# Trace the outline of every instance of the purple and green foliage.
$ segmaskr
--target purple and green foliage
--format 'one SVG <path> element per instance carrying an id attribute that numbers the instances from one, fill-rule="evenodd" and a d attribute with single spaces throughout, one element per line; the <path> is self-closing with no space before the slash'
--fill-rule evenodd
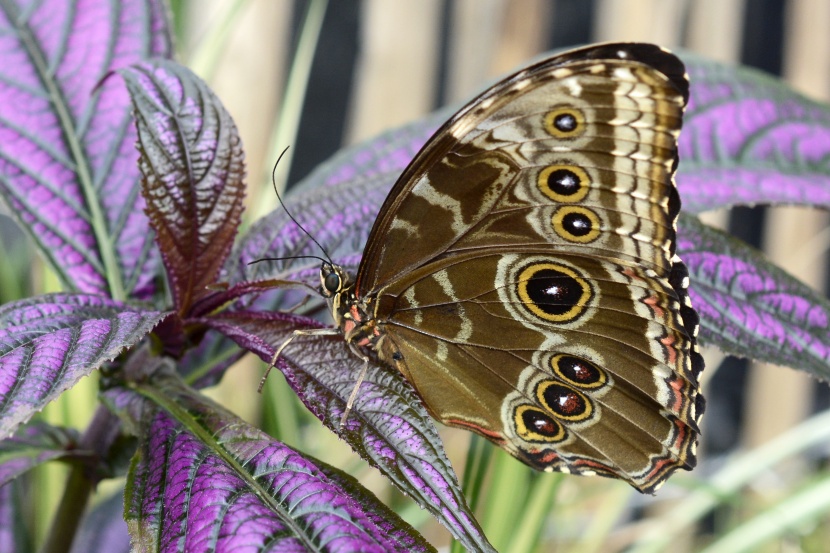
<path id="1" fill-rule="evenodd" d="M 76 550 L 123 551 L 129 540 L 140 550 L 425 551 L 433 547 L 349 475 L 278 442 L 203 397 L 195 388 L 217 381 L 243 348 L 269 361 L 276 346 L 296 329 L 325 325 L 289 311 L 309 290 L 272 286 L 290 281 L 317 287 L 318 262 L 293 259 L 248 265 L 262 257 L 320 255 L 316 246 L 281 210 L 267 216 L 235 243 L 241 219 L 245 172 L 243 150 L 234 122 L 208 87 L 188 70 L 170 61 L 169 27 L 161 1 L 49 0 L 38 2 L 0 1 L 0 74 L 0 195 L 57 274 L 67 291 L 10 302 L 0 310 L 0 551 L 23 549 L 32 540 L 20 523 L 24 509 L 20 487 L 30 469 L 53 459 L 70 464 L 73 478 L 90 485 L 68 487 L 55 522 L 68 549 L 73 540 L 60 513 L 82 505 L 95 482 L 125 473 L 122 460 L 131 456 L 121 518 L 109 502 L 75 518 Z M 682 160 L 677 179 L 689 213 L 727 205 L 795 203 L 828 206 L 830 111 L 765 77 L 688 57 L 693 93 L 681 143 Z M 339 423 L 362 364 L 336 335 L 298 338 L 282 355 L 277 366 L 310 412 L 440 522 L 469 550 L 493 551 L 470 510 L 432 422 L 410 385 L 397 372 L 373 363 L 345 425 Z M 756 356 L 828 379 L 830 303 L 747 246 L 685 214 L 680 221 L 678 250 L 690 269 L 692 297 L 701 316 L 702 340 L 739 356 Z M 341 153 L 312 173 L 288 201 L 299 222 L 345 267 L 356 267 L 379 206 L 400 172 L 447 115 L 445 111 Z M 35 417 L 42 408 L 95 369 L 101 369 L 102 407 L 83 433 L 50 426 Z M 316 314 L 318 300 L 303 305 L 304 313 Z"/>
<path id="2" fill-rule="evenodd" d="M 188 551 L 240 549 L 347 551 L 416 551 L 433 549 L 417 533 L 353 479 L 338 470 L 300 454 L 231 416 L 183 383 L 216 381 L 227 364 L 229 341 L 217 330 L 247 345 L 259 340 L 261 355 L 272 355 L 273 347 L 243 330 L 264 321 L 241 307 L 264 291 L 263 285 L 236 281 L 225 291 L 218 286 L 241 221 L 245 168 L 241 143 L 233 121 L 210 90 L 188 70 L 164 59 L 169 53 L 168 26 L 159 2 L 114 3 L 91 0 L 71 11 L 58 0 L 34 5 L 4 3 L 5 79 L 0 106 L 1 189 L 5 202 L 45 255 L 69 291 L 12 302 L 0 308 L 0 466 L 2 496 L 16 497 L 17 476 L 48 460 L 61 459 L 73 466 L 73 479 L 102 480 L 125 454 L 134 456 L 123 505 L 133 543 L 144 549 L 168 549 L 184 542 Z M 431 420 L 401 377 L 376 368 L 344 432 L 350 443 L 440 519 L 470 550 L 492 550 L 468 509 Z M 342 342 L 327 341 L 315 356 L 298 360 L 294 383 L 329 424 L 344 408 L 355 364 Z M 81 436 L 40 422 L 20 426 L 63 392 L 97 368 L 102 368 L 105 406 Z M 81 529 L 80 540 L 107 552 L 108 544 L 92 539 L 79 515 L 91 486 L 67 488 L 59 514 L 72 509 Z M 17 502 L 8 501 L 0 518 L 3 543 L 21 543 Z M 274 336 L 305 321 L 285 315 L 264 332 Z M 63 544 L 72 544 L 63 519 L 54 521 Z M 166 278 L 172 305 L 157 285 Z M 370 415 L 382 403 L 386 413 Z M 107 524 L 115 536 L 122 526 Z M 334 217 L 333 235 L 342 230 Z"/>
<path id="3" fill-rule="evenodd" d="M 149 297 L 153 294 L 158 252 L 147 229 L 135 148 L 136 130 L 130 111 L 130 98 L 119 80 L 105 78 L 112 71 L 152 56 L 170 56 L 171 48 L 162 0 L 126 0 L 122 2 L 75 2 L 57 1 L 31 2 L 19 0 L 4 2 L 0 8 L 0 82 L 0 193 L 9 209 L 49 261 L 67 290 L 108 295 L 116 299 Z"/>
<path id="4" fill-rule="evenodd" d="M 21 428 L 15 435 L 0 442 L 0 489 L 32 468 L 48 461 L 73 457 L 82 459 L 95 454 L 77 447 L 79 436 L 76 430 L 55 427 L 39 422 L 35 422 Z"/>
<path id="5" fill-rule="evenodd" d="M 797 94 L 780 82 L 756 70 L 731 67 L 685 54 L 684 58 L 692 84 L 692 91 L 680 140 L 680 167 L 677 177 L 685 212 L 692 213 L 741 205 L 798 205 L 827 208 L 830 204 L 830 112 L 826 106 Z"/>
<path id="6" fill-rule="evenodd" d="M 266 549 L 277 551 L 426 551 L 433 550 L 416 532 L 345 473 L 308 458 L 235 417 L 182 383 L 171 363 L 164 363 L 143 381 L 106 391 L 105 399 L 140 437 L 140 444 L 127 477 L 125 516 L 135 547 L 144 550 L 175 551 L 237 551 Z"/>

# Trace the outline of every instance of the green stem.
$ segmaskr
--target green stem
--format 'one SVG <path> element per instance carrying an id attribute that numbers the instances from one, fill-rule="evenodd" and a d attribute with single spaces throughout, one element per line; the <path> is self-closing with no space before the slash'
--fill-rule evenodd
<path id="1" fill-rule="evenodd" d="M 530 488 L 530 468 L 513 458 L 506 452 L 502 450 L 495 450 L 493 464 L 485 508 L 479 520 L 482 526 L 488 530 L 487 536 L 495 548 L 499 551 L 510 551 L 507 547 L 517 524 L 514 517 L 521 512 L 526 501 Z"/>
<path id="2" fill-rule="evenodd" d="M 477 509 L 481 496 L 481 491 L 484 479 L 490 466 L 490 461 L 493 448 L 485 439 L 475 434 L 471 434 L 463 477 L 462 486 L 470 508 L 474 513 Z M 458 540 L 451 540 L 450 553 L 462 553 L 466 550 Z"/>
<path id="3" fill-rule="evenodd" d="M 49 533 L 41 550 L 42 553 L 67 553 L 71 550 L 74 539 L 86 510 L 90 497 L 99 479 L 89 471 L 89 466 L 81 463 L 73 463 L 61 501 L 54 516 Z M 120 431 L 119 421 L 111 412 L 101 405 L 96 412 L 90 424 L 79 441 L 79 448 L 94 451 L 96 459 L 104 459 Z"/>
<path id="4" fill-rule="evenodd" d="M 94 486 L 92 481 L 86 476 L 83 466 L 78 464 L 73 464 L 64 492 L 61 502 L 58 507 L 48 536 L 42 548 L 42 553 L 68 553 L 71 549 L 74 539 L 85 511 Z"/>
<path id="5" fill-rule="evenodd" d="M 262 429 L 276 439 L 288 444 L 300 443 L 300 423 L 297 416 L 296 403 L 296 394 L 292 391 L 279 371 L 273 371 L 266 383 L 263 395 L 263 420 Z M 266 365 L 262 363 L 264 372 Z"/>
<path id="6" fill-rule="evenodd" d="M 551 510 L 551 506 L 556 496 L 556 492 L 564 476 L 560 474 L 539 474 L 534 476 L 529 495 L 525 501 L 520 512 L 520 516 L 516 517 L 516 521 L 507 551 L 515 553 L 528 553 L 535 550 L 539 542 L 545 522 Z"/>

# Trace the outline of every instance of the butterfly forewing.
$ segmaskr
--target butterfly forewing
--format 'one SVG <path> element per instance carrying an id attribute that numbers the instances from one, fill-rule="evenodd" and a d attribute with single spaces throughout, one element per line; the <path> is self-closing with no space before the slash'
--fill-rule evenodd
<path id="1" fill-rule="evenodd" d="M 653 46 L 622 44 L 583 49 L 538 64 L 497 84 L 459 112 L 425 145 L 390 193 L 373 228 L 356 280 L 357 301 L 370 306 L 380 357 L 393 364 L 413 383 L 433 416 L 448 424 L 465 427 L 484 435 L 535 468 L 621 477 L 642 491 L 654 491 L 676 468 L 692 468 L 702 402 L 696 382 L 702 363 L 696 349 L 697 318 L 687 301 L 685 269 L 675 255 L 675 221 L 680 204 L 672 178 L 676 160 L 676 143 L 688 89 L 679 59 Z"/>

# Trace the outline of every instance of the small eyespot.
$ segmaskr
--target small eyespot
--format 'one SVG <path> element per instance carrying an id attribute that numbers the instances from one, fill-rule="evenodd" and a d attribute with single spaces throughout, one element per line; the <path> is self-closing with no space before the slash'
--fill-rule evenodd
<path id="1" fill-rule="evenodd" d="M 582 134 L 585 128 L 585 118 L 582 112 L 577 109 L 570 107 L 562 107 L 549 112 L 545 115 L 544 122 L 545 130 L 554 137 L 563 139 L 575 137 Z"/>
<path id="2" fill-rule="evenodd" d="M 589 418 L 593 413 L 593 405 L 586 395 L 569 386 L 553 381 L 545 381 L 538 386 L 536 393 L 538 401 L 559 418 L 567 421 L 576 422 Z"/>
<path id="3" fill-rule="evenodd" d="M 567 437 L 567 433 L 562 425 L 540 409 L 530 405 L 521 405 L 514 410 L 513 419 L 513 424 L 516 432 L 520 438 L 528 442 L 547 443 L 554 443 L 563 441 Z"/>
<path id="4" fill-rule="evenodd" d="M 540 192 L 553 201 L 567 203 L 575 203 L 585 198 L 590 190 L 590 179 L 587 173 L 580 167 L 568 164 L 557 164 L 543 168 L 537 178 L 537 186 Z"/>
<path id="5" fill-rule="evenodd" d="M 596 389 L 601 388 L 608 383 L 608 375 L 605 370 L 599 367 L 595 364 L 585 359 L 571 355 L 565 354 L 557 354 L 551 358 L 549 362 L 554 374 L 566 382 L 578 388 L 585 389 Z"/>
<path id="6" fill-rule="evenodd" d="M 600 235 L 602 231 L 602 224 L 598 215 L 590 209 L 580 206 L 563 206 L 557 209 L 551 219 L 551 224 L 555 233 L 567 241 L 585 244 L 589 243 L 597 239 Z"/>

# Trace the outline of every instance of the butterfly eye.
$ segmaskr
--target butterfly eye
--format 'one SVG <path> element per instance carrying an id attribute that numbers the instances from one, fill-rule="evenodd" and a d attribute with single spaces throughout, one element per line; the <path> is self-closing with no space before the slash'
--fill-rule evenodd
<path id="1" fill-rule="evenodd" d="M 324 281 L 324 285 L 325 291 L 329 292 L 330 296 L 336 293 L 341 289 L 341 278 L 336 272 L 332 272 L 325 276 Z"/>

